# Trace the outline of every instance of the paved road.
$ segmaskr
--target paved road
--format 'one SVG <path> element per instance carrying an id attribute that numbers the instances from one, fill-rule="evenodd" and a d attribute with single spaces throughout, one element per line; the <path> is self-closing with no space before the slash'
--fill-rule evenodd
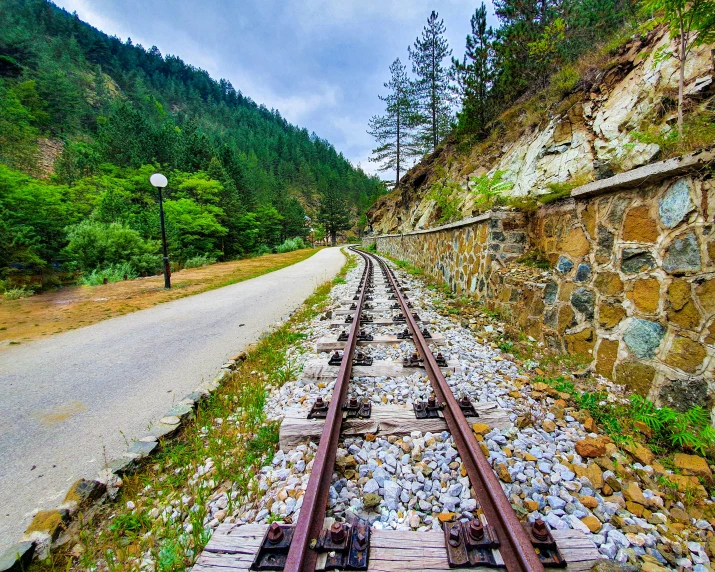
<path id="1" fill-rule="evenodd" d="M 241 283 L 164 304 L 25 345 L 14 346 L 0 352 L 0 553 L 20 536 L 31 519 L 31 509 L 57 506 L 69 485 L 80 477 L 94 477 L 108 458 L 120 456 L 129 441 L 140 436 L 148 426 L 205 379 L 213 378 L 224 361 L 257 339 L 270 326 L 295 309 L 321 283 L 335 275 L 345 261 L 338 248 L 322 250 L 303 262 Z"/>

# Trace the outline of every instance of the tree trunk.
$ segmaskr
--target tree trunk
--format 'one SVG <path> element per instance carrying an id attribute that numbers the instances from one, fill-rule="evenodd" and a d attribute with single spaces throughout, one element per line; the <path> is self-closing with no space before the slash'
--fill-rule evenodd
<path id="1" fill-rule="evenodd" d="M 684 76 L 686 52 L 686 40 L 682 20 L 681 18 L 680 32 L 679 59 L 680 66 L 679 75 L 678 106 L 678 129 L 679 137 L 682 141 L 683 133 L 683 112 L 684 90 Z"/>
<path id="2" fill-rule="evenodd" d="M 397 122 L 397 127 L 396 150 L 396 182 L 395 186 L 399 185 L 400 175 L 400 159 L 401 143 L 400 122 L 399 99 L 398 100 L 398 106 L 396 122 Z"/>
<path id="3" fill-rule="evenodd" d="M 432 116 L 433 134 L 433 151 L 436 150 L 436 147 L 438 143 L 437 135 L 436 112 L 434 100 L 433 98 Z"/>
<path id="4" fill-rule="evenodd" d="M 432 67 L 431 72 L 432 76 L 431 81 L 432 94 L 431 101 L 432 121 L 433 141 L 433 151 L 435 151 L 438 143 L 437 132 L 437 125 L 436 108 L 437 104 L 436 99 L 436 60 L 435 45 L 436 41 L 433 36 L 431 45 L 432 57 Z"/>
<path id="5" fill-rule="evenodd" d="M 331 244 L 332 246 L 336 246 L 337 244 L 337 231 L 332 231 L 330 232 L 331 240 Z"/>

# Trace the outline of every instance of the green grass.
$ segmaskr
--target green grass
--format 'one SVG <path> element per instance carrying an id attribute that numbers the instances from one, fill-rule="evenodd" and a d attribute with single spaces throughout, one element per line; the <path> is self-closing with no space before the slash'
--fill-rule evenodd
<path id="1" fill-rule="evenodd" d="M 502 351 L 506 353 L 512 353 L 514 350 L 514 343 L 510 341 L 502 341 L 502 342 L 498 344 L 498 348 Z"/>
<path id="2" fill-rule="evenodd" d="M 643 131 L 634 131 L 630 134 L 633 139 L 642 143 L 654 143 L 660 146 L 662 160 L 685 154 L 701 149 L 712 147 L 715 140 L 715 107 L 711 103 L 711 108 L 698 110 L 684 115 L 683 136 L 680 136 L 676 126 L 672 126 L 669 131 L 663 131 L 661 124 L 653 124 Z"/>
<path id="3" fill-rule="evenodd" d="M 217 262 L 216 258 L 210 256 L 210 255 L 205 254 L 201 255 L 195 256 L 186 260 L 183 266 L 185 269 L 207 266 L 213 264 Z"/>
<path id="4" fill-rule="evenodd" d="M 2 293 L 5 300 L 15 300 L 23 298 L 32 296 L 35 292 L 33 290 L 22 287 L 16 288 L 11 288 Z"/>
<path id="5" fill-rule="evenodd" d="M 526 253 L 517 259 L 517 262 L 526 265 L 526 266 L 538 268 L 543 270 L 547 270 L 551 269 L 551 265 L 545 255 L 541 251 L 535 250 Z"/>
<path id="6" fill-rule="evenodd" d="M 81 280 L 81 284 L 88 286 L 96 286 L 104 284 L 105 278 L 108 283 L 118 282 L 124 280 L 125 275 L 129 279 L 135 279 L 138 275 L 129 263 L 126 262 L 110 266 L 104 269 L 96 269 L 89 273 L 82 276 Z"/>
<path id="7" fill-rule="evenodd" d="M 396 260 L 395 263 L 398 267 L 404 270 L 411 275 L 423 275 L 423 270 L 415 266 L 408 261 L 402 260 Z"/>
<path id="8" fill-rule="evenodd" d="M 297 237 L 292 239 L 286 239 L 283 243 L 276 247 L 276 253 L 283 253 L 301 249 L 305 248 L 306 246 L 302 238 Z"/>

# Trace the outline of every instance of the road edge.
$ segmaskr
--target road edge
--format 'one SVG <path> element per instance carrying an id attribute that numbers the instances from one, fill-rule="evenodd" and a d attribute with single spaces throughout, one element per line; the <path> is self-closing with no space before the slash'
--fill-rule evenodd
<path id="1" fill-rule="evenodd" d="M 55 541 L 61 541 L 61 535 L 80 512 L 85 511 L 91 507 L 116 498 L 122 485 L 122 477 L 135 471 L 160 449 L 160 439 L 170 439 L 178 434 L 181 429 L 194 419 L 194 412 L 200 404 L 218 390 L 239 364 L 247 358 L 254 344 L 250 344 L 247 348 L 227 360 L 213 379 L 203 382 L 193 391 L 187 394 L 156 422 L 144 436 L 131 443 L 121 457 L 109 461 L 94 479 L 80 478 L 69 487 L 62 502 L 54 508 L 38 511 L 21 538 L 0 554 L 0 572 L 24 572 L 35 558 L 45 560 L 53 549 L 60 546 Z M 348 260 L 345 248 L 340 248 L 342 255 Z M 305 304 L 305 299 L 292 313 Z M 271 331 L 274 326 L 265 331 Z"/>

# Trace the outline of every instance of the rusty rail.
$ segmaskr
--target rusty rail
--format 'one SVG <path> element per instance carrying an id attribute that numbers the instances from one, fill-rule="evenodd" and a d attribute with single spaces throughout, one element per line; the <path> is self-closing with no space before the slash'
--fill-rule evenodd
<path id="1" fill-rule="evenodd" d="M 334 389 L 312 469 L 284 569 L 285 572 L 314 572 L 318 554 L 313 548 L 323 527 L 330 486 L 338 444 L 343 414 L 342 407 L 346 399 L 349 382 L 351 377 L 353 356 L 357 343 L 361 315 L 366 296 L 367 289 L 373 270 L 373 260 L 363 253 L 352 248 L 350 250 L 362 256 L 366 265 L 360 288 L 361 292 L 353 318 Z"/>
<path id="2" fill-rule="evenodd" d="M 490 525 L 496 530 L 501 543 L 500 553 L 508 571 L 543 571 L 544 567 L 537 556 L 526 532 L 517 517 L 488 461 L 482 451 L 467 420 L 461 411 L 458 403 L 440 369 L 433 354 L 424 337 L 391 270 L 381 258 L 374 256 L 377 262 L 386 274 L 394 290 L 417 350 L 423 359 L 425 369 L 437 398 L 445 406 L 442 412 L 475 492 L 480 506 Z"/>

